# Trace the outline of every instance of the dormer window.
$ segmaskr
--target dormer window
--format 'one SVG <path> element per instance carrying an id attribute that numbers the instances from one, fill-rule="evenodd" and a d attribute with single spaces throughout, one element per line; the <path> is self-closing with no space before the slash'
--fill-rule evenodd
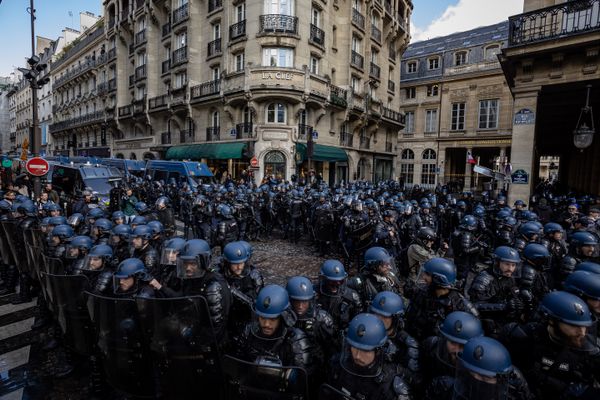
<path id="1" fill-rule="evenodd" d="M 430 70 L 434 70 L 439 68 L 439 57 L 434 57 L 429 59 L 428 60 L 428 69 Z"/>
<path id="2" fill-rule="evenodd" d="M 454 62 L 455 60 L 455 66 L 458 66 L 463 65 L 467 63 L 467 52 L 465 51 L 455 52 Z"/>
<path id="3" fill-rule="evenodd" d="M 411 61 L 407 63 L 407 73 L 416 73 L 417 71 L 417 61 Z"/>

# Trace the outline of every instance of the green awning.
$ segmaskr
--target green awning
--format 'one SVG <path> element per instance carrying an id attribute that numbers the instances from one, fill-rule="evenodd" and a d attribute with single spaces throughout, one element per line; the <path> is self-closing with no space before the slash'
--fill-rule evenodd
<path id="1" fill-rule="evenodd" d="M 337 147 L 318 144 L 314 143 L 314 148 L 312 160 L 316 161 L 339 162 L 344 161 L 348 161 L 348 157 L 345 150 Z M 296 143 L 296 151 L 302 155 L 302 161 L 307 160 L 306 153 L 307 145 L 303 143 Z"/>
<path id="2" fill-rule="evenodd" d="M 246 144 L 242 142 L 236 142 L 234 143 L 212 143 L 196 144 L 175 146 L 168 149 L 165 159 L 170 160 L 189 160 L 198 161 L 202 159 L 238 159 L 242 158 L 242 153 Z"/>

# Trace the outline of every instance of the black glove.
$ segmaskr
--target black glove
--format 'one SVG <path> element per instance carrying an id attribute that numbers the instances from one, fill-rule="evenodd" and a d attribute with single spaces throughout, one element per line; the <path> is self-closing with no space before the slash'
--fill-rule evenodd
<path id="1" fill-rule="evenodd" d="M 139 280 L 142 282 L 148 283 L 152 281 L 155 278 L 147 271 L 142 271 L 139 276 Z"/>
<path id="2" fill-rule="evenodd" d="M 524 310 L 525 307 L 523 302 L 520 298 L 516 297 L 512 297 L 507 303 L 507 311 L 515 315 L 517 315 Z"/>

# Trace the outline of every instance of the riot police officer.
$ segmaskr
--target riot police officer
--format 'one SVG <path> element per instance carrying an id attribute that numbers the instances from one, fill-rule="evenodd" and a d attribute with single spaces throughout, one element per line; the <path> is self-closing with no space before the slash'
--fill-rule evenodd
<path id="1" fill-rule="evenodd" d="M 363 304 L 369 304 L 376 294 L 382 291 L 391 291 L 397 293 L 402 293 L 402 289 L 400 281 L 395 273 L 394 259 L 387 250 L 381 247 L 372 247 L 365 252 L 364 259 L 364 267 L 360 274 L 352 280 L 353 288 L 358 291 L 361 297 Z"/>
<path id="2" fill-rule="evenodd" d="M 130 252 L 129 241 L 132 230 L 130 226 L 124 224 L 120 224 L 113 227 L 109 241 L 109 244 L 113 247 L 114 251 L 114 256 L 118 263 L 129 257 Z"/>
<path id="3" fill-rule="evenodd" d="M 103 244 L 92 247 L 82 263 L 78 263 L 74 268 L 73 275 L 81 274 L 85 275 L 89 281 L 89 290 L 94 293 L 102 295 L 110 295 L 112 287 L 114 273 L 113 258 L 113 250 L 110 246 Z M 127 269 L 124 265 L 122 272 Z M 125 294 L 126 290 L 122 292 Z"/>
<path id="4" fill-rule="evenodd" d="M 417 233 L 415 241 L 409 246 L 407 251 L 408 265 L 408 278 L 415 283 L 421 268 L 425 262 L 435 257 L 443 257 L 447 248 L 447 244 L 444 244 L 437 252 L 432 249 L 434 242 L 435 244 L 436 236 L 435 231 L 429 227 L 421 227 Z"/>
<path id="5" fill-rule="evenodd" d="M 144 264 L 146 269 L 151 275 L 158 274 L 158 269 L 159 255 L 156 249 L 152 246 L 151 241 L 153 233 L 152 229 L 146 225 L 140 225 L 135 228 L 130 235 L 131 249 L 132 249 L 131 256 L 140 259 Z"/>
<path id="6" fill-rule="evenodd" d="M 563 291 L 555 291 L 546 295 L 540 305 L 540 320 L 523 325 L 512 323 L 506 327 L 506 343 L 511 346 L 511 355 L 518 357 L 517 362 L 531 386 L 531 390 L 537 398 L 570 398 L 593 399 L 598 398 L 600 394 L 597 384 L 600 380 L 600 351 L 589 331 L 594 322 L 587 304 L 577 296 Z"/>
<path id="7" fill-rule="evenodd" d="M 120 263 L 113 275 L 113 292 L 115 297 L 122 298 L 145 297 L 151 298 L 155 296 L 154 290 L 149 284 L 148 272 L 143 262 L 137 258 L 128 258 Z"/>
<path id="8" fill-rule="evenodd" d="M 176 225 L 174 213 L 170 203 L 169 198 L 165 196 L 161 196 L 156 200 L 155 204 L 157 212 L 157 219 L 161 222 L 164 227 L 166 237 L 172 237 L 176 232 Z"/>
<path id="9" fill-rule="evenodd" d="M 478 311 L 462 294 L 456 287 L 456 267 L 451 261 L 441 258 L 433 258 L 423 265 L 416 289 L 411 295 L 411 302 L 407 311 L 408 330 L 418 339 L 423 339 L 430 336 L 435 335 L 437 327 L 445 318 L 449 314 L 454 311 L 466 311 L 478 317 Z"/>
<path id="10" fill-rule="evenodd" d="M 569 252 L 564 238 L 564 230 L 560 224 L 552 222 L 550 222 L 544 225 L 544 237 L 541 241 L 541 244 L 545 246 L 551 254 L 552 258 L 551 266 L 554 268 L 558 268 L 560 260 Z"/>
<path id="11" fill-rule="evenodd" d="M 599 318 L 600 316 L 600 275 L 590 272 L 582 270 L 578 270 L 569 275 L 563 284 L 564 290 L 568 292 L 576 295 L 585 301 L 594 317 Z"/>
<path id="12" fill-rule="evenodd" d="M 317 297 L 317 301 L 321 306 L 325 310 L 332 316 L 335 326 L 340 330 L 344 330 L 348 325 L 351 319 L 363 310 L 363 306 L 359 294 L 354 290 L 346 285 L 348 275 L 345 270 L 343 264 L 338 260 L 327 260 L 320 266 L 319 277 L 319 281 Z"/>
<path id="13" fill-rule="evenodd" d="M 539 301 L 549 292 L 557 287 L 555 283 L 550 268 L 550 253 L 546 247 L 537 243 L 530 243 L 525 248 L 522 255 L 523 265 L 519 284 L 521 291 L 521 296 L 530 312 L 535 310 Z"/>
<path id="14" fill-rule="evenodd" d="M 332 359 L 331 371 L 327 382 L 331 387 L 344 394 L 357 399 L 388 400 L 407 400 L 411 398 L 408 384 L 404 380 L 397 372 L 394 365 L 386 361 L 384 354 L 387 341 L 386 330 L 383 321 L 371 314 L 360 314 L 353 318 L 348 327 L 341 353 Z M 320 398 L 324 399 L 331 398 L 322 389 Z"/>
<path id="15" fill-rule="evenodd" d="M 109 220 L 105 218 L 99 218 L 93 223 L 92 229 L 91 236 L 95 243 L 96 244 L 108 244 L 111 231 L 113 227 L 113 223 Z"/>
<path id="16" fill-rule="evenodd" d="M 474 268 L 479 258 L 479 254 L 485 244 L 477 240 L 476 234 L 477 226 L 477 220 L 471 215 L 465 215 L 462 219 L 458 228 L 452 235 L 451 244 L 458 273 L 458 278 L 462 280 L 466 279 L 468 272 Z"/>

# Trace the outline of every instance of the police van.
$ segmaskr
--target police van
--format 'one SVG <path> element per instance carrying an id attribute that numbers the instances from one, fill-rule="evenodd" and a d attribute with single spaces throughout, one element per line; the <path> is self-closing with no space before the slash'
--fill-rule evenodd
<path id="1" fill-rule="evenodd" d="M 210 183 L 214 181 L 214 176 L 206 164 L 197 162 L 181 161 L 149 160 L 146 166 L 146 176 L 155 181 L 162 181 L 165 183 L 175 182 L 179 185 L 186 183 L 191 187 L 195 188 L 199 185 L 206 183 Z"/>

